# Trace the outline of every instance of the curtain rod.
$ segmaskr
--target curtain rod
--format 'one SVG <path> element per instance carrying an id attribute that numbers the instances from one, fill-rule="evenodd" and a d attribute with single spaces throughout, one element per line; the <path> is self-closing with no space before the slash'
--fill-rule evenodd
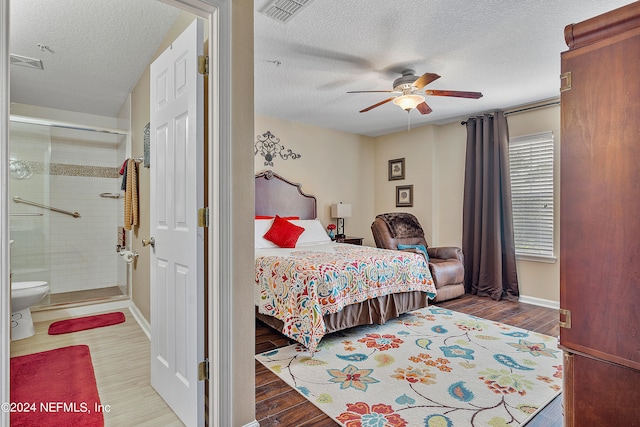
<path id="1" fill-rule="evenodd" d="M 94 126 L 88 126 L 67 122 L 55 120 L 43 119 L 33 117 L 16 115 L 10 115 L 10 121 L 29 124 L 41 125 L 64 129 L 78 130 L 83 131 L 88 131 L 100 133 L 104 133 L 118 135 L 127 135 L 130 133 L 126 130 L 113 128 Z"/>
<path id="2" fill-rule="evenodd" d="M 515 110 L 509 111 L 504 113 L 505 116 L 510 116 L 508 115 L 516 114 L 529 111 L 552 106 L 560 105 L 560 101 L 558 100 L 559 101 L 554 101 L 522 108 Z M 466 125 L 468 121 L 463 121 L 462 120 L 461 125 Z"/>

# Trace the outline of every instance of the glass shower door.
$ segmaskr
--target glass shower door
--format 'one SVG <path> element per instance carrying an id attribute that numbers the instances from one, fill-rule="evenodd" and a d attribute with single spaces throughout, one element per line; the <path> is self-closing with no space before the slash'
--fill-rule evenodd
<path id="1" fill-rule="evenodd" d="M 52 125 L 23 122 L 19 119 L 10 123 L 10 216 L 12 281 L 48 281 L 51 293 L 34 307 L 83 303 L 110 298 L 128 298 L 129 266 L 116 250 L 124 214 L 123 209 L 120 168 L 123 162 L 127 139 L 125 135 L 76 128 L 72 126 Z"/>
<path id="2" fill-rule="evenodd" d="M 51 136 L 49 127 L 22 123 L 11 122 L 10 127 L 11 140 L 9 165 L 10 175 L 10 197 L 9 201 L 10 213 L 11 263 L 12 282 L 29 281 L 50 281 L 51 276 L 50 229 L 49 215 L 40 208 L 20 201 L 26 201 L 48 206 L 50 201 L 48 170 L 51 156 Z"/>

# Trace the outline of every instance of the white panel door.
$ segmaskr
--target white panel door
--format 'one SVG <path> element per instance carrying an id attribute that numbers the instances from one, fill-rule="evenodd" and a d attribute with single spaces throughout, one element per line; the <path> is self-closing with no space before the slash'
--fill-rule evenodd
<path id="1" fill-rule="evenodd" d="M 150 232 L 155 241 L 155 247 L 151 248 L 151 384 L 187 427 L 204 425 L 204 382 L 198 380 L 198 363 L 204 359 L 204 229 L 198 227 L 197 209 L 203 206 L 204 195 L 203 140 L 203 122 L 204 77 L 197 72 L 197 56 L 203 53 L 203 39 L 202 22 L 197 18 L 151 66 L 150 110 Z"/>

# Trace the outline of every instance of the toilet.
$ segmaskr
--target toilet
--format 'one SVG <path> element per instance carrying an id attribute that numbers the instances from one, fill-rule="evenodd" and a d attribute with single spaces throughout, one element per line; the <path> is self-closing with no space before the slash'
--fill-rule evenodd
<path id="1" fill-rule="evenodd" d="M 28 281 L 24 282 L 12 282 L 11 287 L 11 307 L 12 311 L 11 320 L 11 340 L 18 340 L 30 337 L 35 334 L 35 330 L 31 314 L 30 307 L 36 304 L 46 296 L 50 288 L 48 282 L 44 281 Z"/>

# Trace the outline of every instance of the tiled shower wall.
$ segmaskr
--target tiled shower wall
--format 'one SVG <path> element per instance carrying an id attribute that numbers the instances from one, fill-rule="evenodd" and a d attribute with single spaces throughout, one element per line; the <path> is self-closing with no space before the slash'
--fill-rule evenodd
<path id="1" fill-rule="evenodd" d="M 120 141 L 89 141 L 91 132 L 84 132 L 82 139 L 52 136 L 50 150 L 50 165 L 35 169 L 33 183 L 42 182 L 42 173 L 49 183 L 48 205 L 80 214 L 80 218 L 36 208 L 29 207 L 30 211 L 42 212 L 44 216 L 39 218 L 44 222 L 48 222 L 48 238 L 43 238 L 45 257 L 48 258 L 50 270 L 48 275 L 52 294 L 57 293 L 100 288 L 118 285 L 126 286 L 126 264 L 116 253 L 117 227 L 122 224 L 122 207 L 123 199 L 101 198 L 100 193 L 123 194 L 120 189 L 121 177 L 118 172 L 124 159 L 118 149 L 125 144 L 125 137 Z M 38 277 L 37 268 L 32 271 L 28 268 L 14 271 L 13 280 L 48 280 Z M 23 266 L 31 262 L 31 250 L 16 252 L 12 251 L 12 264 Z M 30 178 L 19 182 L 18 188 L 28 195 Z M 12 188 L 12 194 L 28 199 L 27 195 L 18 194 Z M 28 259 L 14 259 L 22 255 Z M 29 221 L 37 221 L 39 217 L 34 217 Z M 38 244 L 37 239 L 28 245 Z M 39 252 L 33 245 L 32 252 Z"/>
<path id="2" fill-rule="evenodd" d="M 51 215 L 51 273 L 52 293 L 65 292 L 106 287 L 117 285 L 118 277 L 118 263 L 124 263 L 116 253 L 117 237 L 117 226 L 123 222 L 118 215 L 119 205 L 123 203 L 123 199 L 101 198 L 100 193 L 122 194 L 120 188 L 121 178 L 119 172 L 119 161 L 117 144 L 62 140 L 52 137 L 51 152 L 50 201 L 52 206 L 61 206 L 68 210 L 80 212 L 81 218 L 75 218 L 65 215 Z"/>

